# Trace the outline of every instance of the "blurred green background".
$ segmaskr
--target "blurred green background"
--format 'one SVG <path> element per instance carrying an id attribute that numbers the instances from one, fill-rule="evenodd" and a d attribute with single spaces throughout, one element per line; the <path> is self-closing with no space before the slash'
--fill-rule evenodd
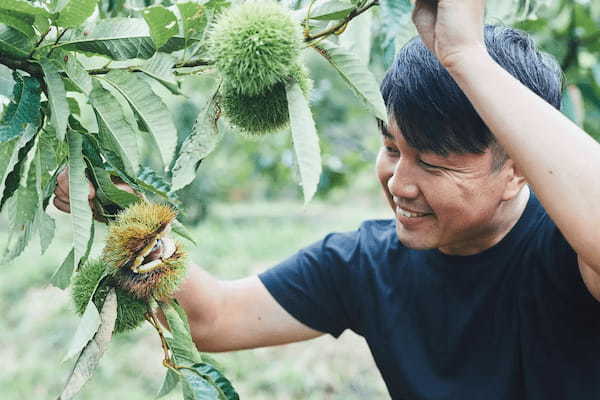
<path id="1" fill-rule="evenodd" d="M 374 121 L 324 61 L 309 52 L 306 59 L 316 86 L 310 101 L 321 139 L 324 171 L 316 200 L 305 207 L 297 182 L 290 136 L 287 131 L 252 142 L 230 133 L 201 165 L 197 179 L 180 193 L 184 213 L 182 219 L 198 243 L 198 247 L 186 242 L 192 260 L 220 278 L 233 279 L 260 272 L 329 232 L 353 229 L 365 218 L 387 218 L 389 214 L 374 177 L 373 165 L 379 139 Z M 70 218 L 50 207 L 49 213 L 57 222 L 57 236 L 46 254 L 41 257 L 37 242 L 13 263 L 2 266 L 0 285 L 0 360 L 1 399 L 56 398 L 70 370 L 73 362 L 60 363 L 78 322 L 67 292 L 48 286 L 49 278 L 65 256 L 71 241 Z M 386 398 L 386 391 L 363 340 L 348 331 L 337 341 L 327 337 L 293 345 L 215 355 L 244 399 L 345 399 Z M 554 1 L 551 13 L 537 20 L 516 24 L 532 34 L 540 46 L 559 60 L 565 72 L 564 112 L 594 137 L 600 138 L 600 0 Z M 136 331 L 116 337 L 94 377 L 80 395 L 79 399 L 149 399 L 158 391 L 164 372 L 158 338 L 149 325 Z M 201 77 L 189 77 L 182 89 L 188 98 L 168 98 L 167 102 L 176 120 L 180 142 L 185 138 L 204 102 L 210 79 Z M 364 36 L 365 29 L 370 30 L 371 16 L 365 16 L 345 33 L 358 52 L 370 56 L 372 69 L 380 80 L 390 59 L 377 46 L 382 38 Z M 0 219 L 0 242 L 6 242 L 5 220 L 3 215 Z M 98 245 L 106 232 L 97 223 Z M 144 162 L 153 164 L 152 154 L 146 153 Z M 170 398 L 178 400 L 182 396 L 176 391 Z M 92 255 L 98 255 L 100 246 L 93 249 Z"/>

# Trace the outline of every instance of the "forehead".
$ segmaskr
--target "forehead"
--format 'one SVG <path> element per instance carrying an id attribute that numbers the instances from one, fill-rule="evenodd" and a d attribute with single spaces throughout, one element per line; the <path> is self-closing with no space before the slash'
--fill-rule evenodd
<path id="1" fill-rule="evenodd" d="M 484 166 L 488 166 L 492 158 L 492 154 L 489 148 L 482 153 L 462 153 L 450 152 L 444 155 L 425 150 L 419 150 L 409 144 L 405 139 L 401 131 L 391 117 L 388 125 L 381 120 L 379 124 L 380 132 L 384 139 L 393 142 L 399 147 L 403 148 L 405 151 L 409 150 L 421 155 L 426 156 L 431 160 L 444 163 L 449 166 L 459 167 L 472 166 L 474 167 L 479 165 Z"/>

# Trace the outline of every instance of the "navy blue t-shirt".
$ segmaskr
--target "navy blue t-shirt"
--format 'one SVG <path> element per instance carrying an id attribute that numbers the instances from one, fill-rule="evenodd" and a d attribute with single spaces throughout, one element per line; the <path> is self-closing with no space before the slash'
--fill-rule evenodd
<path id="1" fill-rule="evenodd" d="M 581 278 L 575 254 L 532 192 L 523 215 L 509 233 L 496 245 L 478 254 L 470 256 L 448 256 L 437 250 L 414 250 L 404 247 L 397 239 L 394 220 L 365 221 L 356 232 L 331 234 L 259 276 L 272 295 L 291 315 L 309 327 L 338 337 L 345 329 L 350 329 L 365 338 L 393 399 L 418 400 L 505 400 L 600 399 L 600 303 L 591 296 Z"/>

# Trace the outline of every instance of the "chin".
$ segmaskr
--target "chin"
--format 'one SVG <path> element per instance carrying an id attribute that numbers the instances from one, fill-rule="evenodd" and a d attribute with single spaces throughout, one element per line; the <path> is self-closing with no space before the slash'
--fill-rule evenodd
<path id="1" fill-rule="evenodd" d="M 415 250 L 428 250 L 438 248 L 434 242 L 431 238 L 423 237 L 419 237 L 416 235 L 408 234 L 404 231 L 402 231 L 397 228 L 397 237 L 400 242 L 406 247 Z"/>

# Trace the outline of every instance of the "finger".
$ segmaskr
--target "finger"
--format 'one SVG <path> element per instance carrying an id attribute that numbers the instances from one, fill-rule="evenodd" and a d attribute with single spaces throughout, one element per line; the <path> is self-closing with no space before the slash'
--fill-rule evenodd
<path id="1" fill-rule="evenodd" d="M 56 197 L 53 199 L 53 203 L 54 205 L 57 209 L 66 213 L 70 213 L 70 206 L 68 202 L 65 202 L 60 199 L 61 198 Z"/>
<path id="2" fill-rule="evenodd" d="M 54 192 L 55 195 L 63 200 L 68 202 L 69 198 L 69 196 L 68 192 L 64 187 L 60 185 L 56 185 Z"/>
<path id="3" fill-rule="evenodd" d="M 68 193 L 68 167 L 64 167 L 57 177 L 57 182 L 58 186 L 61 186 L 65 188 Z"/>
<path id="4" fill-rule="evenodd" d="M 88 200 L 92 201 L 96 194 L 95 188 L 92 183 L 88 180 L 88 185 L 89 189 L 88 196 Z"/>

